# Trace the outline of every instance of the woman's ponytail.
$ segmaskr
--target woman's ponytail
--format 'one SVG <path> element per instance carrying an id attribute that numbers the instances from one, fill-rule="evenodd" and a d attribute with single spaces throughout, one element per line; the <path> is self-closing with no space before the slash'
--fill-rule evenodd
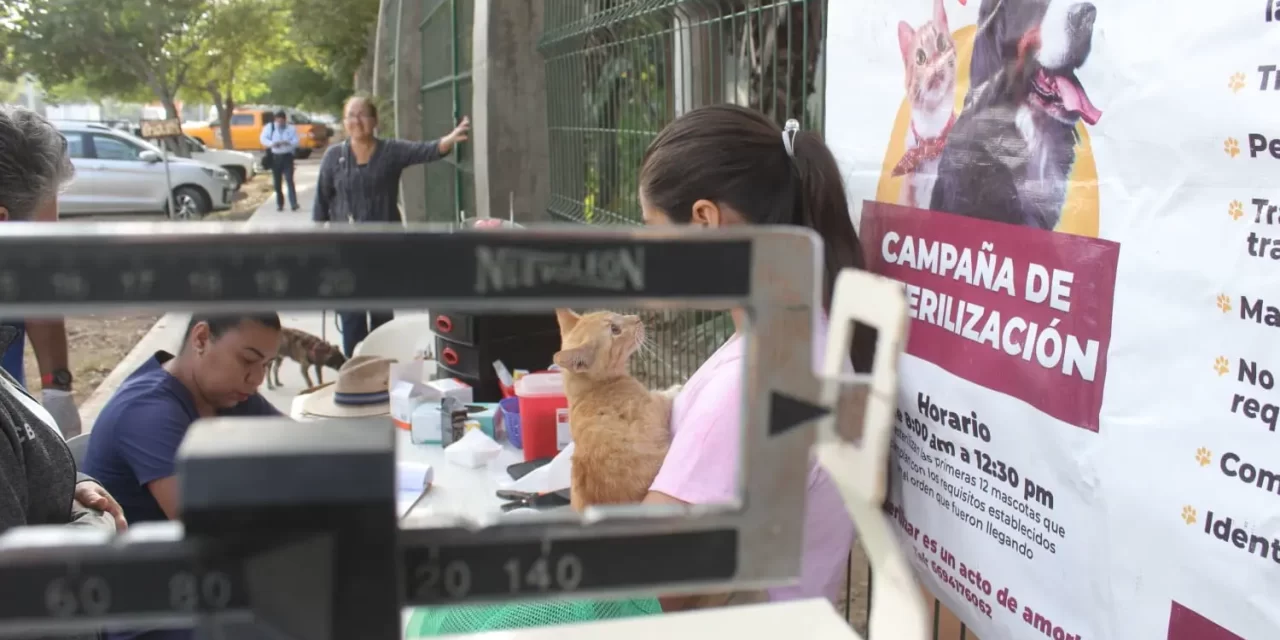
<path id="1" fill-rule="evenodd" d="M 815 229 L 824 241 L 823 308 L 829 310 L 835 278 L 843 268 L 865 268 L 862 250 L 851 219 L 840 172 L 832 154 L 816 132 L 801 131 L 798 122 L 788 122 L 785 130 L 757 111 L 736 105 L 718 104 L 693 109 L 665 127 L 645 151 L 640 174 L 640 190 L 649 206 L 665 214 L 674 224 L 688 224 L 698 200 L 708 200 L 730 208 L 753 224 L 770 225 L 787 224 L 802 225 Z M 857 372 L 869 372 L 874 351 L 875 337 L 873 329 L 859 325 L 854 334 L 851 358 Z"/>
<path id="2" fill-rule="evenodd" d="M 835 280 L 841 270 L 848 268 L 865 269 L 866 265 L 861 245 L 850 215 L 848 202 L 839 168 L 833 155 L 818 133 L 810 131 L 798 131 L 793 134 L 789 150 L 800 185 L 798 190 L 797 223 L 814 229 L 822 238 L 824 243 L 823 305 L 829 312 Z M 856 372 L 869 372 L 874 354 L 875 330 L 861 324 L 855 328 L 850 356 Z"/>

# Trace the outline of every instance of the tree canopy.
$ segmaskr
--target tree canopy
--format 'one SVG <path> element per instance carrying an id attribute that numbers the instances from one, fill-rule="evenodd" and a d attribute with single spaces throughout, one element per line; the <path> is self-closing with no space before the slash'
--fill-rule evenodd
<path id="1" fill-rule="evenodd" d="M 358 68 L 365 59 L 379 12 L 380 0 L 291 0 L 292 21 L 291 36 L 299 45 L 307 61 L 334 78 L 350 85 Z"/>
<path id="2" fill-rule="evenodd" d="M 294 106 L 309 111 L 335 113 L 340 112 L 343 101 L 351 94 L 351 82 L 344 82 L 296 57 L 284 61 L 272 71 L 266 79 L 264 89 L 250 98 L 256 102 Z"/>
<path id="3" fill-rule="evenodd" d="M 316 110 L 333 111 L 352 90 L 354 76 L 368 52 L 381 0 L 28 0 L 0 2 L 0 80 L 12 81 L 24 73 L 36 77 L 52 98 L 114 98 L 130 100 L 146 95 L 164 105 L 169 117 L 178 117 L 177 101 L 212 102 L 228 112 L 238 103 L 252 99 Z"/>
<path id="4" fill-rule="evenodd" d="M 217 108 L 223 140 L 230 140 L 230 119 L 236 105 L 249 96 L 261 91 L 271 69 L 277 65 L 289 48 L 286 37 L 289 16 L 283 4 L 277 0 L 219 0 L 210 4 L 201 35 L 206 45 L 193 54 L 186 86 L 192 94 L 205 96 Z"/>
<path id="5" fill-rule="evenodd" d="M 210 0 L 28 0 L 10 4 L 4 25 L 6 42 L 12 65 L 38 77 L 45 86 L 81 81 L 90 89 L 109 94 L 127 94 L 145 86 L 164 105 L 170 117 L 177 117 L 176 99 L 179 89 L 186 83 L 194 54 L 205 44 L 200 35 L 209 14 Z"/>

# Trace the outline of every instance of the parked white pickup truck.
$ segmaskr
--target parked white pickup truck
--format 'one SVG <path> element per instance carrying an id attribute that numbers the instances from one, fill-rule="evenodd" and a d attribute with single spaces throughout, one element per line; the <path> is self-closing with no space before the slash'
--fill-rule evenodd
<path id="1" fill-rule="evenodd" d="M 202 162 L 219 166 L 228 171 L 232 176 L 234 188 L 238 190 L 242 184 L 250 180 L 257 174 L 257 161 L 254 155 L 246 152 L 221 149 L 209 149 L 193 137 L 184 135 L 191 151 L 191 158 Z"/>

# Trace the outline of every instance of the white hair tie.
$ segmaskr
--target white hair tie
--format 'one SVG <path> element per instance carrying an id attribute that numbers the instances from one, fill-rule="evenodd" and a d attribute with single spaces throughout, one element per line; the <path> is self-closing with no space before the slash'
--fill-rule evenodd
<path id="1" fill-rule="evenodd" d="M 799 130 L 800 126 L 799 122 L 795 119 L 788 119 L 785 124 L 782 133 L 782 140 L 786 151 L 789 157 L 795 159 L 794 146 L 794 139 Z"/>

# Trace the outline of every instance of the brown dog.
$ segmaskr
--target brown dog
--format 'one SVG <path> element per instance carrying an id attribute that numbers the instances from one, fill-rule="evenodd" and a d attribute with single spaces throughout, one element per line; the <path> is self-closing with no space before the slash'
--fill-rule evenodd
<path id="1" fill-rule="evenodd" d="M 301 364 L 301 371 L 308 389 L 315 386 L 309 374 L 309 369 L 314 368 L 318 383 L 323 383 L 322 368 L 327 367 L 337 370 L 347 361 L 337 346 L 328 343 L 318 337 L 300 330 L 286 327 L 281 331 L 278 355 L 271 364 L 267 378 L 268 390 L 282 386 L 279 376 L 279 369 L 285 358 L 291 359 Z"/>

